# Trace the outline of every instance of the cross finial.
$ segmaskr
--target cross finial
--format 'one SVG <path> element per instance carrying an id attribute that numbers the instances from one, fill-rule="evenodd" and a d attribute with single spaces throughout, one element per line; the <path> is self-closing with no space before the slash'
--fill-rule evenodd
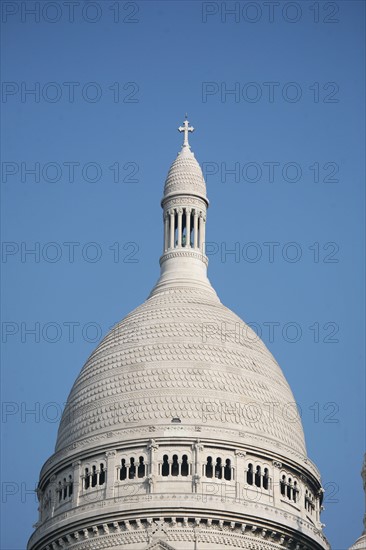
<path id="1" fill-rule="evenodd" d="M 187 113 L 185 116 L 185 119 L 182 127 L 181 125 L 178 129 L 179 132 L 184 132 L 184 138 L 183 147 L 187 147 L 190 148 L 188 140 L 188 133 L 194 131 L 194 129 L 191 125 L 190 127 L 189 124 Z"/>

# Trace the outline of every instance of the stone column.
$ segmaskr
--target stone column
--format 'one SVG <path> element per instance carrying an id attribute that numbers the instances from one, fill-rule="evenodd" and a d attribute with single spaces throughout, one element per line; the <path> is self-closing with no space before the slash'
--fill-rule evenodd
<path id="1" fill-rule="evenodd" d="M 192 478 L 193 482 L 193 491 L 198 494 L 199 491 L 201 478 L 202 476 L 202 460 L 204 447 L 198 438 L 192 446 L 193 454 L 193 470 L 192 475 L 193 474 Z"/>
<path id="2" fill-rule="evenodd" d="M 246 464 L 245 462 L 246 452 L 241 450 L 235 450 L 235 477 L 236 499 L 239 501 L 243 496 L 245 494 L 243 490 L 246 482 Z"/>
<path id="3" fill-rule="evenodd" d="M 80 483 L 82 482 L 81 475 L 81 461 L 77 461 L 72 464 L 73 470 L 73 486 L 72 499 L 73 507 L 79 506 L 78 505 L 79 501 L 80 489 Z"/>
<path id="4" fill-rule="evenodd" d="M 114 488 L 115 482 L 117 478 L 116 457 L 117 454 L 115 450 L 106 452 L 106 493 L 105 497 L 106 499 L 114 497 Z"/>
<path id="5" fill-rule="evenodd" d="M 175 215 L 174 212 L 174 208 L 172 211 L 171 209 L 169 213 L 170 219 L 170 239 L 169 248 L 172 249 L 174 248 L 174 232 L 175 234 L 174 228 L 174 224 L 175 220 L 174 219 Z"/>
<path id="6" fill-rule="evenodd" d="M 186 208 L 186 247 L 190 248 L 191 247 L 190 240 L 190 234 L 191 228 L 190 224 L 191 220 L 191 210 L 190 208 Z"/>
<path id="7" fill-rule="evenodd" d="M 206 218 L 204 214 L 202 213 L 200 216 L 200 231 L 199 229 L 200 235 L 200 248 L 203 255 L 205 252 L 205 226 Z"/>
<path id="8" fill-rule="evenodd" d="M 194 236 L 194 242 L 193 246 L 195 250 L 196 249 L 198 248 L 198 212 L 195 208 L 194 213 L 194 232 L 193 230 Z"/>
<path id="9" fill-rule="evenodd" d="M 169 247 L 169 216 L 167 212 L 165 213 L 164 224 L 164 247 L 163 252 L 166 252 Z"/>
<path id="10" fill-rule="evenodd" d="M 56 506 L 57 493 L 56 488 L 56 475 L 53 474 L 50 479 L 51 498 L 50 509 L 50 517 L 53 517 L 55 508 Z"/>
<path id="11" fill-rule="evenodd" d="M 182 245 L 182 219 L 183 211 L 182 207 L 177 209 L 178 217 L 177 237 L 177 247 L 179 247 L 179 249 Z"/>
<path id="12" fill-rule="evenodd" d="M 323 488 L 324 487 L 321 487 L 318 492 L 318 497 L 317 501 L 318 507 L 318 514 L 317 518 L 320 525 L 321 527 L 321 513 L 323 509 L 322 502 L 323 502 L 324 492 L 325 492 Z M 366 528 L 366 525 L 365 526 Z"/>
<path id="13" fill-rule="evenodd" d="M 149 489 L 148 489 L 150 493 L 154 492 L 154 485 L 156 478 L 158 474 L 158 464 L 156 458 L 156 452 L 159 446 L 153 438 L 148 442 L 147 448 L 149 452 L 149 466 L 147 478 L 148 478 L 148 483 Z"/>
<path id="14" fill-rule="evenodd" d="M 116 480 L 119 481 L 120 479 L 121 462 L 121 461 L 120 459 L 116 465 Z"/>
<path id="15" fill-rule="evenodd" d="M 278 502 L 279 502 L 281 498 L 280 485 L 280 472 L 282 468 L 282 463 L 277 461 L 273 461 L 273 473 L 272 477 L 271 486 L 273 501 L 273 505 L 275 506 L 277 501 Z"/>
<path id="16" fill-rule="evenodd" d="M 38 509 L 37 507 L 38 515 L 38 521 L 37 523 L 41 522 L 43 518 L 43 510 L 45 502 L 47 498 L 47 493 L 45 492 L 42 496 L 42 493 L 38 487 L 36 490 L 38 502 Z"/>

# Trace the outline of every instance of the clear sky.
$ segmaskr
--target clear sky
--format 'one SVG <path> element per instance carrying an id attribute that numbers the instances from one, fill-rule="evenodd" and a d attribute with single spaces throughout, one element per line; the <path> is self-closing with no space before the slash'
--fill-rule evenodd
<path id="1" fill-rule="evenodd" d="M 189 141 L 205 172 L 210 203 L 207 226 L 210 278 L 222 301 L 258 330 L 282 367 L 301 409 L 309 456 L 319 466 L 326 491 L 323 519 L 333 550 L 345 550 L 361 534 L 364 505 L 360 471 L 365 448 L 364 317 L 364 7 L 363 1 L 313 2 L 117 2 L 28 2 L 2 1 L 2 95 L 3 133 L 2 156 L 2 348 L 3 520 L 1 550 L 23 550 L 38 514 L 33 490 L 43 463 L 53 451 L 61 410 L 73 382 L 89 354 L 109 328 L 145 299 L 158 277 L 163 232 L 160 202 L 165 175 L 182 142 L 176 129 L 187 113 L 196 130 Z"/>

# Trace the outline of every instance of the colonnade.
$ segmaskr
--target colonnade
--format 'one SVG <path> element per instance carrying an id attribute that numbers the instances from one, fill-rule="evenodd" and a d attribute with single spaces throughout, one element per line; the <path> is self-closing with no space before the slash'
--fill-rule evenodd
<path id="1" fill-rule="evenodd" d="M 206 218 L 205 213 L 197 209 L 188 207 L 180 207 L 178 208 L 172 208 L 167 210 L 164 215 L 164 252 L 174 249 L 181 248 L 190 248 L 200 250 L 204 254 L 205 232 Z"/>

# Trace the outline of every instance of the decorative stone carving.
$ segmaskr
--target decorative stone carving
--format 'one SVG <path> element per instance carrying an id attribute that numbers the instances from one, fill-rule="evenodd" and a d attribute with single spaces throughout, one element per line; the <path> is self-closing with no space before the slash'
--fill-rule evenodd
<path id="1" fill-rule="evenodd" d="M 200 440 L 196 440 L 192 446 L 192 449 L 196 451 L 196 452 L 200 452 L 204 450 L 204 446 Z"/>
<path id="2" fill-rule="evenodd" d="M 208 263 L 208 258 L 197 250 L 189 249 L 190 250 L 174 249 L 165 253 L 160 259 L 160 265 L 162 266 L 163 263 L 174 258 L 194 258 L 198 259 L 203 262 L 207 267 Z"/>
<path id="3" fill-rule="evenodd" d="M 196 486 L 197 487 L 200 482 L 201 478 L 201 476 L 197 474 L 194 474 L 193 477 L 193 482 L 194 486 Z"/>
<path id="4" fill-rule="evenodd" d="M 247 454 L 246 451 L 239 450 L 235 450 L 235 456 L 242 458 L 245 458 Z"/>
<path id="5" fill-rule="evenodd" d="M 159 446 L 154 439 L 150 439 L 149 443 L 148 444 L 148 449 L 154 452 L 155 451 L 159 448 Z"/>

